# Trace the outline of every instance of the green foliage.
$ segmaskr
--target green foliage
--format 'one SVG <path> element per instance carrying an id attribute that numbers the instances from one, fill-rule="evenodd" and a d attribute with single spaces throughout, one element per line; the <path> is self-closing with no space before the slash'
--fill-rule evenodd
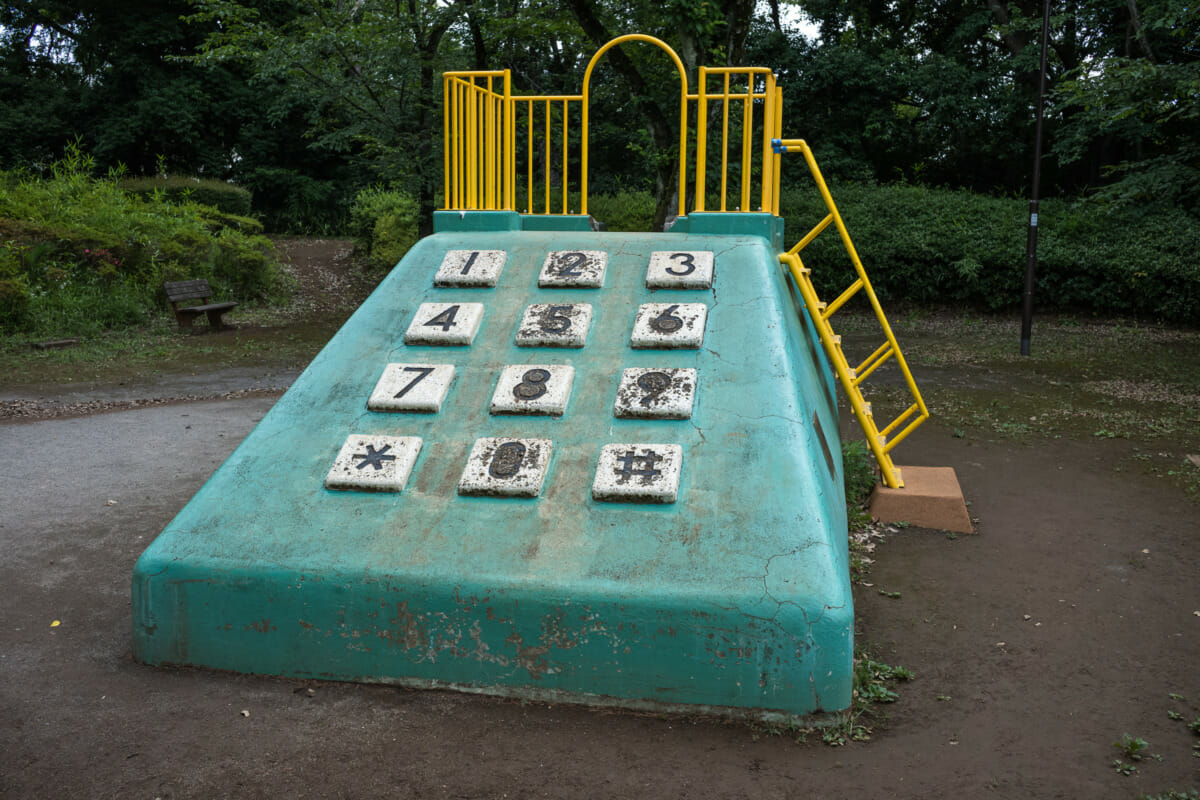
<path id="1" fill-rule="evenodd" d="M 249 190 L 224 181 L 191 177 L 155 177 L 133 178 L 120 181 L 120 188 L 135 194 L 147 196 L 159 193 L 167 202 L 178 203 L 190 202 L 214 208 L 228 215 L 247 217 L 251 214 L 252 196 Z"/>
<path id="2" fill-rule="evenodd" d="M 648 191 L 619 191 L 613 194 L 589 194 L 588 203 L 589 214 L 596 219 L 605 223 L 609 231 L 632 232 L 644 232 L 652 230 L 656 204 L 654 195 Z"/>
<path id="3" fill-rule="evenodd" d="M 1119 741 L 1113 742 L 1113 746 L 1120 750 L 1123 755 L 1133 761 L 1137 761 L 1143 759 L 1142 752 L 1149 748 L 1149 743 L 1143 739 L 1124 733 Z"/>
<path id="4" fill-rule="evenodd" d="M 161 285 L 164 280 L 207 277 L 219 298 L 235 298 L 240 301 L 265 300 L 278 291 L 277 258 L 272 244 L 263 237 L 243 232 L 255 229 L 255 221 L 228 215 L 190 202 L 168 203 L 160 195 L 140 196 L 121 190 L 115 178 L 91 178 L 93 160 L 72 146 L 45 179 L 0 172 L 0 330 L 35 335 L 83 335 L 140 323 L 162 308 Z"/>
<path id="5" fill-rule="evenodd" d="M 350 210 L 349 225 L 352 235 L 363 244 L 368 255 L 375 261 L 389 267 L 394 266 L 417 241 L 419 220 L 417 203 L 405 193 L 380 187 L 372 187 L 358 192 Z"/>
<path id="6" fill-rule="evenodd" d="M 905 185 L 839 184 L 830 189 L 875 290 L 883 301 L 929 304 L 964 304 L 992 311 L 1010 311 L 1020 307 L 1023 290 L 1028 203 L 1022 199 L 985 196 L 966 191 Z M 1193 255 L 1200 250 L 1200 222 L 1178 209 L 1147 216 L 1120 208 L 1079 201 L 1048 200 L 1041 204 L 1035 302 L 1038 310 L 1072 310 L 1194 324 L 1200 321 L 1200 264 Z M 830 227 L 800 254 L 823 298 L 834 298 L 854 280 L 852 265 L 834 227 Z M 797 241 L 827 214 L 811 183 L 803 189 L 785 188 L 781 201 L 788 239 Z"/>
<path id="7" fill-rule="evenodd" d="M 842 450 L 846 502 L 849 507 L 858 507 L 864 505 L 877 482 L 876 473 L 876 463 L 873 455 L 863 440 L 843 441 Z"/>

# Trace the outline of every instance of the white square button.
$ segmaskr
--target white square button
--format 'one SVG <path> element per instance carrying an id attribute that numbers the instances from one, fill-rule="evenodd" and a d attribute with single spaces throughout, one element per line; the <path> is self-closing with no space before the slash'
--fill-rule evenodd
<path id="1" fill-rule="evenodd" d="M 533 304 L 526 307 L 516 338 L 516 345 L 523 347 L 558 347 L 579 348 L 584 346 L 592 317 L 592 305 L 577 303 L 575 304 Z"/>
<path id="2" fill-rule="evenodd" d="M 627 368 L 622 371 L 613 412 L 617 418 L 642 418 L 689 419 L 692 415 L 697 379 L 696 370 L 691 368 Z"/>
<path id="3" fill-rule="evenodd" d="M 607 262 L 607 251 L 554 251 L 547 255 L 538 279 L 538 287 L 602 288 Z"/>
<path id="4" fill-rule="evenodd" d="M 434 413 L 439 412 L 455 374 L 455 366 L 451 364 L 403 364 L 391 363 L 386 366 L 367 403 L 369 410 L 384 412 L 415 412 Z"/>
<path id="5" fill-rule="evenodd" d="M 547 471 L 553 444 L 550 439 L 525 439 L 479 438 L 474 443 L 458 485 L 460 495 L 477 495 L 523 497 L 538 497 Z"/>
<path id="6" fill-rule="evenodd" d="M 712 251 L 657 251 L 651 253 L 646 279 L 646 287 L 651 288 L 702 289 L 711 289 L 713 277 L 714 255 Z"/>
<path id="7" fill-rule="evenodd" d="M 702 303 L 669 304 L 663 303 L 648 303 L 639 306 L 631 338 L 631 346 L 636 349 L 697 349 L 702 345 L 707 315 L 707 306 Z"/>
<path id="8" fill-rule="evenodd" d="M 677 497 L 681 470 L 682 448 L 674 444 L 623 443 L 603 445 L 592 489 L 593 500 L 607 502 L 675 503 Z"/>
<path id="9" fill-rule="evenodd" d="M 345 490 L 399 492 L 403 489 L 422 446 L 422 439 L 418 437 L 363 435 L 351 435 L 345 441 L 325 479 L 325 487 L 332 490 Z"/>
<path id="10" fill-rule="evenodd" d="M 479 328 L 484 312 L 484 305 L 480 303 L 421 303 L 404 337 L 405 344 L 414 345 L 470 345 Z"/>
<path id="11" fill-rule="evenodd" d="M 452 250 L 447 252 L 434 278 L 435 286 L 495 287 L 506 261 L 506 250 Z"/>
<path id="12" fill-rule="evenodd" d="M 573 383 L 574 369 L 571 365 L 507 365 L 503 368 L 491 401 L 490 414 L 523 414 L 560 416 L 564 413 Z"/>

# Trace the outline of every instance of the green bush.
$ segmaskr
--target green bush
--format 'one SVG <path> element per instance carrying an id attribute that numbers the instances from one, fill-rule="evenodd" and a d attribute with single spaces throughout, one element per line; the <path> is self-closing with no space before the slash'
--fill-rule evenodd
<path id="1" fill-rule="evenodd" d="M 190 202 L 214 208 L 226 214 L 247 218 L 251 213 L 252 193 L 246 189 L 220 180 L 177 176 L 165 177 L 145 177 L 120 180 L 120 187 L 126 191 L 146 197 L 151 197 L 157 194 L 169 202 L 176 204 Z"/>
<path id="2" fill-rule="evenodd" d="M 418 206 L 415 200 L 401 192 L 380 187 L 372 187 L 358 192 L 351 207 L 349 223 L 351 233 L 362 245 L 367 253 L 374 261 L 390 268 L 399 262 L 404 255 L 418 240 Z"/>
<path id="3" fill-rule="evenodd" d="M 217 298 L 259 302 L 280 293 L 280 273 L 273 245 L 264 237 L 246 232 L 261 230 L 254 221 L 190 202 L 170 204 L 160 195 L 136 195 L 122 190 L 114 179 L 91 178 L 92 159 L 72 148 L 46 179 L 0 173 L 0 319 L 0 330 L 41 335 L 85 335 L 101 330 L 138 324 L 166 308 L 161 287 L 165 279 L 208 278 Z"/>
<path id="4" fill-rule="evenodd" d="M 647 191 L 621 191 L 613 195 L 603 194 L 589 195 L 588 204 L 589 214 L 596 219 L 605 223 L 609 231 L 651 232 L 655 209 L 654 195 Z"/>
<path id="5" fill-rule="evenodd" d="M 964 191 L 902 185 L 843 184 L 831 186 L 831 193 L 880 300 L 930 304 L 964 304 L 992 311 L 1010 311 L 1020 307 L 1023 295 L 1028 202 L 1018 198 L 997 198 Z M 1135 316 L 1182 323 L 1200 324 L 1200 223 L 1181 211 L 1147 216 L 1081 201 L 1049 200 L 1041 203 L 1035 303 L 1039 309 Z M 832 225 L 800 254 L 824 300 L 833 298 L 854 281 L 852 265 Z M 827 214 L 815 188 L 788 187 L 780 198 L 788 242 L 796 242 Z"/>

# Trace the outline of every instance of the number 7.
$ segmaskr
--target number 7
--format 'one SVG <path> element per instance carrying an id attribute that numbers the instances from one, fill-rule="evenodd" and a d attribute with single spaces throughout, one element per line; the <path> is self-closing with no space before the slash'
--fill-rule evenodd
<path id="1" fill-rule="evenodd" d="M 393 396 L 398 399 L 404 397 L 415 385 L 423 380 L 434 371 L 434 367 L 403 367 L 402 372 L 413 372 L 420 373 L 398 392 Z"/>

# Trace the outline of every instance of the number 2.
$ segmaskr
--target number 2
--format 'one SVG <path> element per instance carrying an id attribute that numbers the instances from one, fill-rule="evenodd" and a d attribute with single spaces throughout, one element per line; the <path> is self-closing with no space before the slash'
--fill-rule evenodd
<path id="1" fill-rule="evenodd" d="M 580 277 L 584 274 L 580 269 L 587 264 L 587 256 L 581 252 L 567 252 L 559 255 L 558 260 L 558 269 L 557 274 L 561 277 Z"/>

